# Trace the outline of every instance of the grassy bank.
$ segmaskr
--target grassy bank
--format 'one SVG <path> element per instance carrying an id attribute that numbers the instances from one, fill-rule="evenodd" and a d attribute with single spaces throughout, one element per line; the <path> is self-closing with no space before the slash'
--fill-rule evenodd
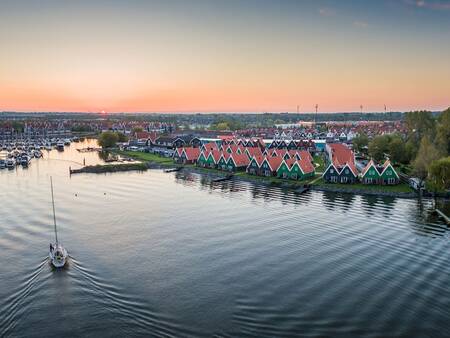
<path id="1" fill-rule="evenodd" d="M 321 179 L 313 183 L 312 185 L 327 188 L 332 188 L 330 189 L 336 188 L 344 190 L 352 191 L 356 190 L 374 192 L 402 193 L 411 193 L 415 191 L 410 188 L 408 184 L 403 183 L 396 185 L 365 185 L 360 183 L 350 184 L 328 183 Z"/>
<path id="2" fill-rule="evenodd" d="M 148 169 L 147 163 L 123 163 L 119 164 L 100 165 L 90 166 L 86 166 L 82 168 L 78 169 L 73 169 L 70 174 L 83 173 L 106 173 L 119 172 L 136 170 L 137 171 L 144 171 Z"/>
<path id="3" fill-rule="evenodd" d="M 159 164 L 172 165 L 174 164 L 173 159 L 159 156 L 159 155 L 154 154 L 150 153 L 139 152 L 127 151 L 122 151 L 116 150 L 118 151 L 112 151 L 113 153 L 118 154 L 124 157 L 129 157 L 137 160 L 151 162 Z"/>
<path id="4" fill-rule="evenodd" d="M 247 180 L 252 180 L 258 182 L 267 183 L 275 185 L 282 185 L 291 186 L 296 187 L 294 186 L 299 186 L 299 187 L 309 183 L 313 180 L 319 176 L 318 174 L 314 177 L 303 180 L 296 180 L 286 179 L 275 177 L 269 177 L 252 175 L 245 172 L 237 172 L 234 176 L 243 178 Z"/>
<path id="5" fill-rule="evenodd" d="M 313 157 L 313 161 L 315 168 L 316 172 L 320 173 L 325 171 L 325 162 L 323 156 L 320 154 Z"/>

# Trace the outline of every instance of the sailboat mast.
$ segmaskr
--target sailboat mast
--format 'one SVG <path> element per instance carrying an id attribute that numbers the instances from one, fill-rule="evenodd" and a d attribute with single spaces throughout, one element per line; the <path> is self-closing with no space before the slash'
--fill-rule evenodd
<path id="1" fill-rule="evenodd" d="M 56 221 L 55 208 L 54 197 L 53 186 L 52 177 L 50 177 L 51 187 L 52 204 L 53 210 L 54 229 L 55 233 L 56 242 L 58 245 L 58 239 L 57 232 Z"/>

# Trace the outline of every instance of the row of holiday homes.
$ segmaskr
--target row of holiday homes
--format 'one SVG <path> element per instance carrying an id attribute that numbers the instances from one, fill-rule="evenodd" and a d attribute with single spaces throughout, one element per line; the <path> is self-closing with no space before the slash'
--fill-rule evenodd
<path id="1" fill-rule="evenodd" d="M 323 174 L 324 181 L 328 183 L 355 183 L 359 181 L 364 184 L 370 184 L 393 185 L 398 184 L 400 180 L 399 176 L 389 160 L 387 160 L 381 165 L 377 165 L 372 159 L 362 168 L 361 172 L 358 171 L 353 151 L 348 148 L 345 144 L 338 143 L 326 144 L 325 149 L 328 165 Z"/>
<path id="2" fill-rule="evenodd" d="M 212 141 L 197 148 L 191 147 L 177 148 L 174 154 L 174 159 L 177 163 L 194 164 L 201 167 L 218 169 L 228 171 L 245 171 L 249 174 L 270 177 L 275 176 L 281 178 L 300 180 L 315 176 L 315 168 L 311 154 L 306 150 L 300 150 L 274 149 L 254 147 L 247 147 L 231 144 L 218 145 Z M 359 172 L 356 165 L 353 152 L 344 144 L 327 144 L 326 150 L 328 165 L 322 176 L 327 183 L 355 183 L 359 181 L 365 184 L 379 184 L 390 185 L 399 183 L 399 176 L 388 160 L 381 166 L 377 166 L 372 160 Z"/>
<path id="3" fill-rule="evenodd" d="M 235 145 L 223 145 L 219 146 L 215 143 L 209 143 L 197 148 L 191 147 L 179 148 L 174 152 L 174 160 L 179 163 L 190 164 L 195 164 L 200 167 L 211 168 L 233 172 L 240 171 L 245 171 L 250 174 L 269 177 L 274 176 L 291 179 L 300 180 L 315 176 L 315 169 L 313 164 L 313 160 L 309 152 L 305 150 L 298 150 L 262 149 L 258 147 L 246 147 Z"/>
<path id="4" fill-rule="evenodd" d="M 191 135 L 181 135 L 177 136 L 163 135 L 159 135 L 156 133 L 151 133 L 145 132 L 136 132 L 128 144 L 131 146 L 142 146 L 155 147 L 171 149 L 175 149 L 183 147 L 188 147 L 199 148 L 208 143 L 215 143 L 219 146 L 226 145 L 232 145 L 246 147 L 258 147 L 263 150 L 266 148 L 272 149 L 303 150 L 308 150 L 311 152 L 324 150 L 325 140 L 299 139 L 273 139 L 251 138 L 239 138 L 232 135 L 215 135 L 212 137 L 202 137 Z"/>

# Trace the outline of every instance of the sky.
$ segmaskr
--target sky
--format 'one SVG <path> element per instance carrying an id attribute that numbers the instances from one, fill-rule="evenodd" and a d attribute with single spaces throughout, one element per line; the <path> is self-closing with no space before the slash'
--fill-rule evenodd
<path id="1" fill-rule="evenodd" d="M 0 111 L 171 112 L 291 112 L 312 112 L 317 103 L 319 112 L 361 111 L 384 111 L 404 111 L 420 109 L 441 110 L 450 106 L 450 0 L 303 0 L 148 0 L 98 1 L 0 0 Z"/>

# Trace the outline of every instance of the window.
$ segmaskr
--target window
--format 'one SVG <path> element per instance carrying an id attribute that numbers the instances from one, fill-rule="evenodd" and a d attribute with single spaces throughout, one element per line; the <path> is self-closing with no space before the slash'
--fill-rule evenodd
<path id="1" fill-rule="evenodd" d="M 367 184 L 372 184 L 372 178 L 366 178 L 366 180 L 365 180 Z"/>
<path id="2" fill-rule="evenodd" d="M 341 183 L 347 183 L 348 179 L 347 177 L 341 177 Z"/>
<path id="3" fill-rule="evenodd" d="M 330 179 L 331 182 L 336 183 L 338 181 L 338 177 L 334 176 L 333 175 Z"/>
<path id="4" fill-rule="evenodd" d="M 333 174 L 334 173 L 334 169 L 332 168 L 330 168 L 330 173 Z"/>
<path id="5" fill-rule="evenodd" d="M 345 171 L 345 174 L 349 174 L 349 170 L 347 168 Z"/>
<path id="6" fill-rule="evenodd" d="M 395 178 L 388 178 L 388 184 L 395 184 Z"/>
<path id="7" fill-rule="evenodd" d="M 294 179 L 297 179 L 297 173 L 295 173 L 290 176 Z"/>
<path id="8" fill-rule="evenodd" d="M 389 169 L 387 172 L 386 170 L 386 175 L 390 176 L 391 174 L 392 176 L 392 173 Z"/>
<path id="9" fill-rule="evenodd" d="M 283 172 L 282 176 L 284 177 L 282 178 L 287 178 L 287 173 L 285 172 Z"/>

